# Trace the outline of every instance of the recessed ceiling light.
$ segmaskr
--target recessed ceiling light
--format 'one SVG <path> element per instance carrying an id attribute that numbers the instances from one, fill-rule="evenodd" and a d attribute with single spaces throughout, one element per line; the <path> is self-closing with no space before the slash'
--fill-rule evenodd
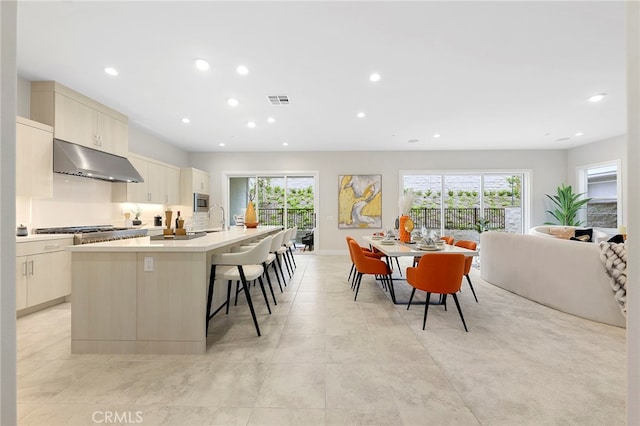
<path id="1" fill-rule="evenodd" d="M 381 78 L 380 74 L 376 73 L 372 73 L 369 77 L 369 80 L 372 82 L 378 82 Z"/>
<path id="2" fill-rule="evenodd" d="M 269 117 L 268 119 L 267 117 L 267 122 L 271 124 L 275 123 L 275 119 L 273 117 Z"/>
<path id="3" fill-rule="evenodd" d="M 210 66 L 208 62 L 206 60 L 202 59 L 196 59 L 195 61 L 195 65 L 197 69 L 201 71 L 205 71 L 209 70 Z"/>
<path id="4" fill-rule="evenodd" d="M 235 107 L 239 105 L 239 101 L 237 99 L 233 98 L 229 98 L 228 100 L 227 98 L 227 104 L 230 106 Z"/>
<path id="5" fill-rule="evenodd" d="M 248 68 L 246 66 L 242 65 L 241 65 L 236 68 L 237 73 L 241 75 L 247 75 L 249 72 Z"/>
<path id="6" fill-rule="evenodd" d="M 225 145 L 225 143 L 219 143 L 220 148 L 221 147 L 224 147 Z"/>
<path id="7" fill-rule="evenodd" d="M 579 132 L 575 133 L 575 136 L 582 136 L 585 134 L 582 132 Z"/>
<path id="8" fill-rule="evenodd" d="M 419 139 L 410 139 L 409 138 L 408 143 L 418 143 L 419 141 Z"/>
<path id="9" fill-rule="evenodd" d="M 365 113 L 363 112 L 359 112 L 357 115 L 358 118 L 363 118 L 365 117 Z"/>
<path id="10" fill-rule="evenodd" d="M 559 138 L 554 141 L 558 142 L 562 142 L 570 140 L 570 138 L 568 137 L 562 137 L 564 138 Z"/>
<path id="11" fill-rule="evenodd" d="M 597 94 L 590 97 L 588 99 L 589 102 L 593 102 L 594 103 L 603 100 L 606 95 L 605 93 L 600 93 L 602 94 Z"/>
<path id="12" fill-rule="evenodd" d="M 256 127 L 256 123 L 251 121 L 247 123 L 247 126 L 250 128 L 254 128 Z"/>
<path id="13" fill-rule="evenodd" d="M 441 135 L 437 133 L 433 135 L 433 138 L 440 138 L 441 136 Z"/>
<path id="14" fill-rule="evenodd" d="M 186 118 L 182 118 L 182 123 L 187 124 L 191 123 L 190 122 L 190 119 L 185 117 Z"/>
<path id="15" fill-rule="evenodd" d="M 104 72 L 112 76 L 116 76 L 118 75 L 118 71 L 115 68 L 111 67 L 106 67 L 104 70 Z"/>
<path id="16" fill-rule="evenodd" d="M 283 142 L 282 144 L 283 146 L 287 146 L 290 145 L 286 142 Z"/>

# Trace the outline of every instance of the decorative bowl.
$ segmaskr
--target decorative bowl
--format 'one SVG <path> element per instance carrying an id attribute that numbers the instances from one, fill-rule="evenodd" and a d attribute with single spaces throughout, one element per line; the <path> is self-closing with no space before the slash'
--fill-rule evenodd
<path id="1" fill-rule="evenodd" d="M 244 225 L 248 228 L 255 228 L 257 227 L 259 223 L 257 222 L 245 222 Z"/>

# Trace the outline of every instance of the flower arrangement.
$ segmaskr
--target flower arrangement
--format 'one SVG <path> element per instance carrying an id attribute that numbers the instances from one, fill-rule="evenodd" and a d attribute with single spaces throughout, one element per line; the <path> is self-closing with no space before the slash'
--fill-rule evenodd
<path id="1" fill-rule="evenodd" d="M 401 216 L 408 216 L 413 206 L 416 195 L 412 189 L 408 189 L 399 197 L 399 211 Z"/>

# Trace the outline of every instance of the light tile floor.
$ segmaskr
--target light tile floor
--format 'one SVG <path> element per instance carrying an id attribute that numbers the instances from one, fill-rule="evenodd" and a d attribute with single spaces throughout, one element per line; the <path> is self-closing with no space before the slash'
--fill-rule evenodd
<path id="1" fill-rule="evenodd" d="M 297 255 L 298 269 L 269 317 L 259 292 L 253 292 L 263 337 L 257 337 L 242 295 L 229 316 L 219 315 L 211 321 L 208 352 L 201 356 L 115 355 L 70 355 L 70 304 L 64 304 L 18 319 L 18 412 L 20 425 L 160 424 L 187 425 L 623 425 L 625 405 L 625 331 L 554 311 L 483 282 L 475 269 L 471 274 L 480 303 L 475 302 L 465 282 L 460 299 L 470 333 L 465 333 L 453 303 L 447 313 L 439 306 L 431 307 L 425 332 L 421 328 L 423 307 L 394 306 L 371 277 L 365 277 L 356 303 L 346 280 L 350 264 L 344 256 Z"/>

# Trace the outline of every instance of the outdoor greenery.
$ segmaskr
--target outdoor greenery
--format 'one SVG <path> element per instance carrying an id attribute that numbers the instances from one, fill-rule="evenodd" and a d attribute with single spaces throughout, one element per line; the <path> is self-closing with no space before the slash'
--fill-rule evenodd
<path id="1" fill-rule="evenodd" d="M 505 177 L 505 189 L 495 190 L 486 190 L 483 192 L 484 206 L 493 208 L 510 207 L 520 207 L 521 203 L 521 188 L 522 184 L 520 176 L 515 175 Z M 468 208 L 479 207 L 480 203 L 479 192 L 475 190 L 448 190 L 445 199 L 445 207 L 452 208 Z M 441 204 L 442 196 L 440 191 L 427 190 L 423 191 L 414 189 L 416 196 L 413 208 L 439 208 Z"/>
<path id="2" fill-rule="evenodd" d="M 273 178 L 259 178 L 257 182 L 258 192 L 258 207 L 264 209 L 271 209 L 285 206 L 285 191 L 283 187 L 272 184 Z M 287 195 L 287 207 L 293 209 L 313 209 L 314 205 L 314 195 L 312 185 L 301 189 L 289 188 Z"/>

